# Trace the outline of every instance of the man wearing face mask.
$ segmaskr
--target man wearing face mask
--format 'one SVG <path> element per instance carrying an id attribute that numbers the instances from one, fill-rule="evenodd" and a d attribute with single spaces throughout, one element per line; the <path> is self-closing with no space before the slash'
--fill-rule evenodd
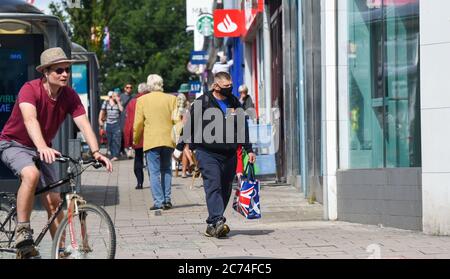
<path id="1" fill-rule="evenodd" d="M 241 106 L 238 99 L 232 94 L 232 83 L 231 76 L 225 72 L 220 72 L 215 75 L 211 93 L 207 92 L 195 101 L 191 108 L 189 127 L 185 125 L 181 139 L 174 154 L 175 158 L 180 155 L 185 143 L 189 143 L 189 147 L 196 150 L 196 157 L 199 163 L 199 167 L 202 174 L 208 212 L 206 236 L 219 238 L 224 237 L 230 232 L 229 226 L 225 224 L 226 219 L 223 215 L 229 201 L 232 190 L 232 182 L 235 176 L 237 160 L 236 153 L 240 144 L 248 153 L 250 163 L 256 162 L 256 156 L 248 139 L 248 128 L 243 109 L 238 110 Z M 210 130 L 214 125 L 214 131 Z M 235 128 L 230 130 L 230 126 Z"/>

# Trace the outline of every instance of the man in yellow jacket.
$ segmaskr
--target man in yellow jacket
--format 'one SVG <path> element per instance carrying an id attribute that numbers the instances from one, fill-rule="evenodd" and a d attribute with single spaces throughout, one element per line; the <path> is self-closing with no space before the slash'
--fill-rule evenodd
<path id="1" fill-rule="evenodd" d="M 147 161 L 149 177 L 154 204 L 149 210 L 169 209 L 172 207 L 171 198 L 171 190 L 172 174 L 171 163 L 172 155 L 175 145 L 173 134 L 173 127 L 177 120 L 174 116 L 177 108 L 177 101 L 176 97 L 163 92 L 163 79 L 157 75 L 149 75 L 147 79 L 147 84 L 151 92 L 137 100 L 134 125 L 133 140 L 136 145 L 144 136 L 144 143 L 143 148 Z"/>

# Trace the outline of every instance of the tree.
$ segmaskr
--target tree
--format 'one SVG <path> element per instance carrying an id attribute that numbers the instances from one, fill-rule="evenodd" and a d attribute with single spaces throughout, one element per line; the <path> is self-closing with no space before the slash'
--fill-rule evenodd
<path id="1" fill-rule="evenodd" d="M 52 9 L 53 14 L 58 16 L 67 21 L 72 31 L 72 40 L 89 50 L 96 52 L 101 66 L 100 77 L 103 92 L 122 86 L 128 82 L 135 84 L 146 81 L 148 74 L 160 74 L 164 80 L 166 92 L 175 92 L 180 84 L 188 80 L 189 74 L 186 69 L 190 51 L 193 47 L 193 36 L 185 32 L 185 0 L 82 0 L 82 9 L 69 9 L 66 4 L 59 6 L 55 5 Z M 103 31 L 105 26 L 109 28 L 111 44 L 110 50 L 104 51 L 102 47 Z M 97 41 L 92 40 L 92 26 L 97 34 Z M 62 9 L 68 14 L 68 18 L 63 17 Z"/>

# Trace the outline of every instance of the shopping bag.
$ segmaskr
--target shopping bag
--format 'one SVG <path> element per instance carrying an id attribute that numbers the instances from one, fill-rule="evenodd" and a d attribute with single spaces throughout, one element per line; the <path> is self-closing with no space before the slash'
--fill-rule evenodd
<path id="1" fill-rule="evenodd" d="M 260 185 L 258 180 L 256 180 L 255 175 L 254 164 L 249 163 L 246 167 L 244 172 L 244 176 L 242 180 L 238 182 L 240 186 L 236 189 L 233 204 L 233 209 L 242 215 L 247 219 L 257 219 L 261 218 L 260 202 L 259 198 L 260 190 Z"/>
<path id="2" fill-rule="evenodd" d="M 107 141 L 106 130 L 102 128 L 100 128 L 99 135 L 100 140 L 100 144 L 107 144 Z"/>

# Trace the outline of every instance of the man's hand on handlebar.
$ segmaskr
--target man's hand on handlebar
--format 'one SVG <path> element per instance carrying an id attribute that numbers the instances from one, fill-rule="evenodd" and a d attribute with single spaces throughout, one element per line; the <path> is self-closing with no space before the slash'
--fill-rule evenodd
<path id="1" fill-rule="evenodd" d="M 108 171 L 108 172 L 112 172 L 113 170 L 112 164 L 110 160 L 105 156 L 99 152 L 97 152 L 93 154 L 94 159 L 102 163 Z"/>
<path id="2" fill-rule="evenodd" d="M 61 153 L 54 149 L 48 147 L 37 149 L 40 157 L 40 160 L 48 164 L 51 164 L 55 162 L 56 157 L 62 156 L 61 155 Z"/>

